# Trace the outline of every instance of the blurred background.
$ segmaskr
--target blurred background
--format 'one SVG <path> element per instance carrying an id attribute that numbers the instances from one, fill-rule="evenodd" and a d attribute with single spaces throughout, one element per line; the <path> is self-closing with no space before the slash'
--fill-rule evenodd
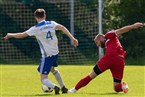
<path id="1" fill-rule="evenodd" d="M 67 27 L 71 32 L 79 41 L 79 45 L 76 49 L 72 46 L 69 39 L 63 32 L 57 31 L 57 34 L 59 42 L 59 51 L 60 49 L 59 58 L 59 64 L 94 64 L 99 58 L 98 49 L 95 45 L 94 40 L 95 35 L 99 33 L 99 22 L 98 15 L 99 11 L 98 6 L 98 0 L 0 0 L 0 64 L 38 64 L 40 56 L 41 56 L 40 52 L 39 47 L 36 40 L 32 37 L 28 37 L 24 39 L 11 39 L 7 41 L 3 40 L 3 38 L 8 32 L 13 33 L 26 31 L 28 29 L 32 26 L 36 24 L 36 22 L 33 15 L 34 11 L 38 8 L 45 8 L 47 16 L 47 20 L 52 20 L 57 22 Z M 102 17 L 102 29 L 103 34 L 110 30 L 119 28 L 137 22 L 145 22 L 145 4 L 144 0 L 102 0 L 102 11 L 101 9 Z M 123 35 L 120 39 L 123 47 L 127 52 L 126 64 L 130 64 L 137 65 L 135 64 L 144 65 L 145 63 L 145 28 L 141 28 L 139 29 L 130 31 L 130 32 Z"/>

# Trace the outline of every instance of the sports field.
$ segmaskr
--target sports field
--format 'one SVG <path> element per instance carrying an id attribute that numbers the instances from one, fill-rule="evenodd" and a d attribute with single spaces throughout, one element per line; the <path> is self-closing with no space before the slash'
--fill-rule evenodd
<path id="1" fill-rule="evenodd" d="M 99 76 L 91 82 L 84 88 L 80 89 L 77 93 L 73 94 L 66 94 L 54 95 L 54 92 L 50 93 L 46 93 L 42 92 L 41 87 L 40 81 L 39 79 L 39 75 L 37 71 L 37 65 L 1 65 L 0 72 L 0 79 L 1 83 L 0 94 L 1 95 L 0 97 L 65 97 L 63 96 L 68 97 L 145 97 L 145 66 L 126 66 L 125 70 L 124 77 L 123 81 L 126 81 L 128 83 L 129 87 L 129 91 L 127 94 L 121 93 L 115 93 L 113 89 L 113 79 L 112 79 L 110 71 L 107 71 Z M 62 65 L 57 68 L 59 69 L 61 73 L 65 83 L 68 88 L 72 88 L 79 80 L 91 71 L 93 66 L 91 65 L 86 66 L 82 65 L 77 66 L 75 65 Z M 57 84 L 52 74 L 50 74 L 49 78 L 54 82 Z"/>

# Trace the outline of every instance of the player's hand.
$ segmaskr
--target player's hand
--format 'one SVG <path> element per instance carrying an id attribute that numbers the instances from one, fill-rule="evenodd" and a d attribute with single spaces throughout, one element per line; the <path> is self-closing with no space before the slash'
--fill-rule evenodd
<path id="1" fill-rule="evenodd" d="M 136 23 L 135 23 L 132 25 L 133 29 L 136 29 L 140 27 L 143 27 L 143 23 L 138 22 Z"/>
<path id="2" fill-rule="evenodd" d="M 77 47 L 78 45 L 78 40 L 74 38 L 73 40 L 72 38 L 72 43 L 74 47 Z"/>
<path id="3" fill-rule="evenodd" d="M 8 40 L 9 38 L 9 33 L 4 37 L 3 38 L 4 40 Z"/>

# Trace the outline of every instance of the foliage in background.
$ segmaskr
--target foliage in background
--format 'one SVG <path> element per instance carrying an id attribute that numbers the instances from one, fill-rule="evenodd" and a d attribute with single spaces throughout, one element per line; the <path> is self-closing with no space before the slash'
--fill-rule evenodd
<path id="1" fill-rule="evenodd" d="M 115 29 L 128 25 L 132 24 L 136 22 L 143 22 L 144 24 L 145 18 L 144 16 L 145 12 L 145 4 L 144 0 L 120 0 L 121 2 L 117 4 L 115 4 L 112 2 L 111 1 L 113 0 L 107 0 L 105 6 L 105 14 L 104 19 L 105 33 L 108 30 Z M 127 52 L 127 55 L 128 63 L 133 64 L 133 63 L 138 64 L 140 64 L 136 62 L 141 62 L 141 59 L 143 64 L 143 58 L 145 55 L 145 47 L 144 42 L 145 44 L 145 28 L 141 28 L 139 29 L 130 31 L 130 32 L 123 35 L 120 40 L 124 48 Z"/>
<path id="2" fill-rule="evenodd" d="M 115 29 L 128 25 L 132 24 L 136 22 L 144 22 L 145 20 L 144 13 L 145 15 L 145 6 L 144 8 L 145 3 L 144 0 L 103 0 L 104 4 L 103 5 L 105 6 L 103 12 L 103 25 L 104 35 L 107 31 Z M 130 32 L 123 35 L 120 39 L 122 45 L 127 52 L 127 62 L 130 64 L 138 64 L 140 61 L 143 65 L 145 63 L 144 59 L 145 53 L 145 44 L 144 46 L 145 41 L 144 36 L 145 38 L 145 28 L 141 28 L 139 29 L 130 31 Z M 98 0 L 81 0 L 82 3 L 86 3 L 86 6 L 88 6 L 88 8 L 95 7 L 97 7 Z M 121 1 L 117 3 L 114 2 L 117 1 Z"/>

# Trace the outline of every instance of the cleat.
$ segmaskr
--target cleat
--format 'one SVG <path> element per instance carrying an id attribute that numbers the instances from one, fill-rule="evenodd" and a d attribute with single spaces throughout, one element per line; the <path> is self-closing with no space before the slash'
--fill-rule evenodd
<path id="1" fill-rule="evenodd" d="M 123 82 L 122 85 L 122 89 L 124 93 L 127 93 L 128 91 L 128 86 L 126 82 Z"/>
<path id="2" fill-rule="evenodd" d="M 68 91 L 68 90 L 64 85 L 64 88 L 63 86 L 61 90 L 62 92 L 63 93 L 67 93 Z"/>
<path id="3" fill-rule="evenodd" d="M 73 88 L 67 91 L 70 93 L 75 93 L 77 90 L 75 88 Z"/>
<path id="4" fill-rule="evenodd" d="M 55 94 L 59 94 L 60 88 L 57 86 L 54 87 L 55 93 Z"/>

